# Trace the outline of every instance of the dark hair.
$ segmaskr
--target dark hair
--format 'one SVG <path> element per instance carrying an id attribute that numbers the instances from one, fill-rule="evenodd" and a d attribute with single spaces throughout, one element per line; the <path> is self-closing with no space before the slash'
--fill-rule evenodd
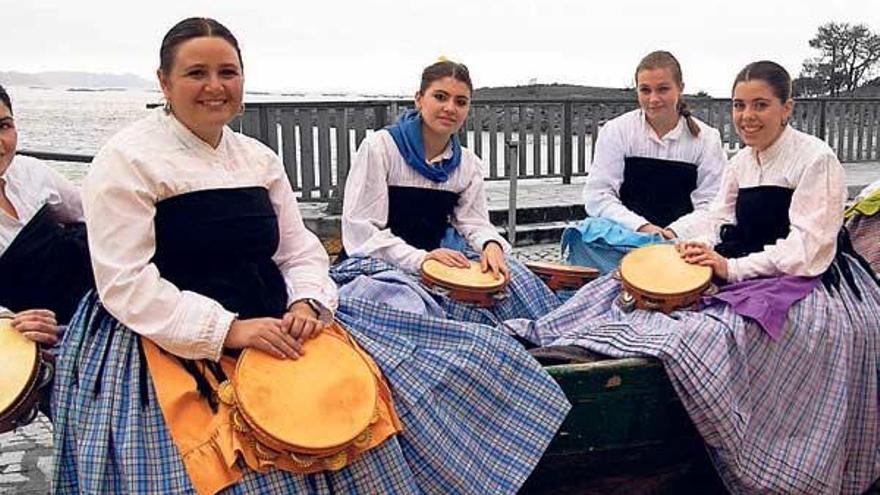
<path id="1" fill-rule="evenodd" d="M 678 61 L 670 52 L 659 50 L 650 53 L 641 59 L 635 71 L 635 82 L 638 86 L 638 74 L 643 71 L 663 68 L 669 70 L 680 90 L 684 89 L 683 77 L 681 67 Z M 700 128 L 694 120 L 687 104 L 680 98 L 677 107 L 678 114 L 685 117 L 689 132 L 694 136 L 698 136 L 700 132 Z"/>
<path id="2" fill-rule="evenodd" d="M 441 60 L 425 68 L 422 73 L 420 88 L 418 93 L 424 93 L 427 89 L 434 81 L 447 77 L 451 77 L 466 84 L 472 93 L 473 88 L 468 69 L 466 65 L 447 60 Z"/>
<path id="3" fill-rule="evenodd" d="M 240 65 L 244 66 L 238 42 L 232 33 L 224 26 L 212 18 L 191 17 L 180 21 L 167 32 L 163 39 L 160 50 L 160 71 L 167 75 L 174 62 L 177 47 L 188 40 L 201 37 L 219 37 L 225 40 L 236 49 Z"/>
<path id="4" fill-rule="evenodd" d="M 748 64 L 738 73 L 732 87 L 731 93 L 732 95 L 737 84 L 744 82 L 755 80 L 759 80 L 764 82 L 769 85 L 775 96 L 783 103 L 787 102 L 791 98 L 792 92 L 792 81 L 790 76 L 786 69 L 779 64 L 771 61 L 763 60 Z"/>
<path id="5" fill-rule="evenodd" d="M 13 111 L 10 97 L 1 84 L 0 86 L 0 100 L 8 109 L 11 115 Z"/>

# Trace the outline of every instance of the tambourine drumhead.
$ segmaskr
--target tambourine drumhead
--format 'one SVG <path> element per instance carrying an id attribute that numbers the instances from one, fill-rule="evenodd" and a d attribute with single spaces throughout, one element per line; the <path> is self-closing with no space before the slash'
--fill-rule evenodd
<path id="1" fill-rule="evenodd" d="M 712 271 L 711 267 L 689 264 L 682 259 L 674 246 L 669 244 L 655 244 L 636 249 L 626 254 L 621 260 L 619 269 L 621 278 L 634 287 L 647 292 L 660 295 L 673 295 L 698 291 L 708 285 L 711 280 Z"/>
<path id="2" fill-rule="evenodd" d="M 462 287 L 476 289 L 495 289 L 503 287 L 505 283 L 504 278 L 500 276 L 496 278 L 491 272 L 483 272 L 479 263 L 471 261 L 469 269 L 452 267 L 443 264 L 438 261 L 432 259 L 424 262 L 421 268 L 424 275 L 430 279 L 443 285 L 454 287 Z"/>
<path id="3" fill-rule="evenodd" d="M 240 409 L 267 434 L 289 445 L 314 450 L 333 448 L 349 442 L 368 427 L 376 409 L 376 380 L 367 364 L 350 346 L 334 335 L 322 333 L 304 344 L 304 355 L 295 360 L 275 358 L 258 350 L 248 349 L 242 353 L 237 364 L 235 391 Z"/>
<path id="4" fill-rule="evenodd" d="M 599 275 L 599 271 L 595 268 L 551 262 L 539 261 L 532 261 L 524 263 L 531 271 L 542 273 L 558 273 L 568 275 L 579 276 L 587 278 L 591 277 L 595 277 Z"/>
<path id="5" fill-rule="evenodd" d="M 36 343 L 28 339 L 11 327 L 11 320 L 5 318 L 0 320 L 0 413 L 4 413 L 19 400 L 22 394 L 26 392 L 38 365 L 38 348 Z"/>

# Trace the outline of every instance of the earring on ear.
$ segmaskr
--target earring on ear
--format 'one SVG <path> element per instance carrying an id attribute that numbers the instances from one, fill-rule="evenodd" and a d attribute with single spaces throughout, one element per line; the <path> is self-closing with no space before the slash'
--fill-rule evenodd
<path id="1" fill-rule="evenodd" d="M 246 106 L 244 102 L 242 102 L 240 108 L 238 115 L 244 115 L 246 108 Z"/>
<path id="2" fill-rule="evenodd" d="M 165 97 L 164 98 L 164 95 L 160 101 L 162 104 L 163 109 L 166 114 L 170 114 L 172 113 L 172 109 L 170 101 Z"/>

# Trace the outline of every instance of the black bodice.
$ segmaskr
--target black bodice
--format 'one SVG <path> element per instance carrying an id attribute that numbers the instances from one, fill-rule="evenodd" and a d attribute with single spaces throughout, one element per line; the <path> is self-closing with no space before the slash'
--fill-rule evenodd
<path id="1" fill-rule="evenodd" d="M 287 301 L 286 284 L 278 267 L 272 258 L 279 245 L 279 228 L 276 214 L 266 189 L 259 187 L 205 190 L 187 193 L 157 202 L 155 218 L 156 250 L 153 260 L 162 277 L 175 284 L 179 289 L 192 291 L 216 300 L 228 310 L 238 313 L 240 318 L 279 316 L 285 312 Z"/>
<path id="2" fill-rule="evenodd" d="M 720 234 L 721 241 L 715 248 L 718 253 L 727 258 L 740 258 L 752 253 L 763 251 L 766 245 L 770 245 L 788 236 L 790 229 L 789 211 L 794 190 L 779 186 L 755 186 L 757 187 L 741 188 L 738 193 L 735 207 L 736 223 L 722 226 Z"/>
<path id="3" fill-rule="evenodd" d="M 64 224 L 56 221 L 49 205 L 44 205 L 19 233 L 0 258 L 0 304 L 16 312 L 29 309 L 51 309 L 60 325 L 68 323 L 80 301 L 87 291 L 95 286 L 88 249 L 85 226 L 81 223 Z"/>
<path id="4" fill-rule="evenodd" d="M 621 201 L 627 208 L 643 217 L 653 224 L 665 228 L 680 217 L 693 211 L 693 205 L 690 197 L 697 184 L 697 168 L 695 164 L 677 161 L 640 157 L 625 157 L 624 179 L 619 192 Z"/>
<path id="5" fill-rule="evenodd" d="M 449 191 L 413 187 L 389 186 L 389 210 L 387 226 L 393 233 L 414 247 L 430 251 L 439 247 L 448 227 L 455 207 L 459 199 L 459 194 Z"/>

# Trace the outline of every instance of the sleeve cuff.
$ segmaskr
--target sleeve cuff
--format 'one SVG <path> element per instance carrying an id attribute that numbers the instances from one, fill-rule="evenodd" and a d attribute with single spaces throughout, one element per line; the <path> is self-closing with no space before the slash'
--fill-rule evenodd
<path id="1" fill-rule="evenodd" d="M 221 358 L 226 337 L 230 329 L 231 325 L 238 315 L 228 311 L 219 306 L 215 311 L 211 311 L 206 317 L 208 320 L 204 326 L 205 332 L 204 338 L 200 340 L 201 348 L 197 350 L 198 355 L 193 357 L 197 359 L 203 358 L 217 362 Z"/>

